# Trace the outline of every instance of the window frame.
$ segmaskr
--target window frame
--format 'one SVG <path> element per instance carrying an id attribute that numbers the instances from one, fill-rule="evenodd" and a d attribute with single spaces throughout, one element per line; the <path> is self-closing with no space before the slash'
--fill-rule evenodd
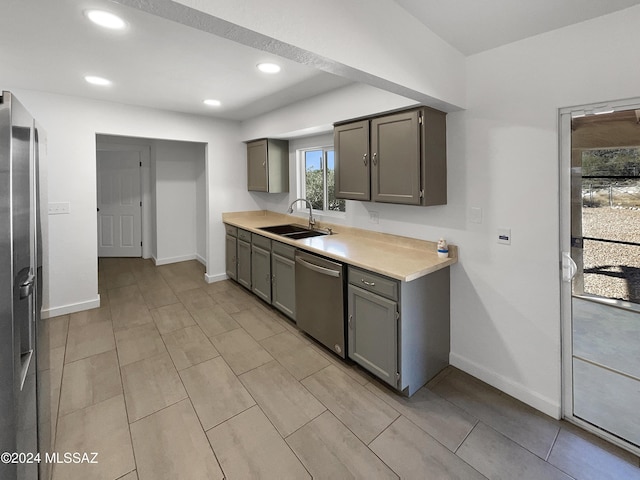
<path id="1" fill-rule="evenodd" d="M 333 150 L 335 162 L 335 150 L 333 145 L 322 145 L 324 146 L 305 147 L 297 150 L 297 193 L 299 198 L 306 198 L 306 152 L 315 151 L 322 151 L 322 163 L 321 167 L 323 172 L 323 204 L 326 207 L 322 210 L 313 208 L 314 215 L 323 215 L 344 218 L 346 214 L 346 200 L 345 203 L 345 211 L 331 210 L 326 208 L 329 203 L 327 183 L 327 172 L 328 152 Z M 299 202 L 296 206 L 296 211 L 308 211 L 306 204 Z"/>

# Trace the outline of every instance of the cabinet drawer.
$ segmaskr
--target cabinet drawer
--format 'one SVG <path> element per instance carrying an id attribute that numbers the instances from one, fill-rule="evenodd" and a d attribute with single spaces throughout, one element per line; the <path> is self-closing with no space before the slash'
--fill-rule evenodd
<path id="1" fill-rule="evenodd" d="M 272 253 L 277 254 L 283 257 L 293 260 L 295 256 L 295 247 L 280 242 L 274 241 L 272 243 Z"/>
<path id="2" fill-rule="evenodd" d="M 363 270 L 353 267 L 349 267 L 348 279 L 350 283 L 364 289 L 375 293 L 396 301 L 398 300 L 398 282 L 378 274 Z"/>
<path id="3" fill-rule="evenodd" d="M 250 243 L 251 241 L 251 232 L 245 230 L 239 229 L 237 231 L 237 235 L 239 239 L 243 240 Z"/>
<path id="4" fill-rule="evenodd" d="M 252 236 L 252 244 L 265 250 L 270 251 L 271 249 L 271 240 L 267 238 L 257 234 L 253 233 Z"/>
<path id="5" fill-rule="evenodd" d="M 233 237 L 237 237 L 237 227 L 230 225 L 225 224 L 225 226 L 226 234 L 231 236 Z"/>

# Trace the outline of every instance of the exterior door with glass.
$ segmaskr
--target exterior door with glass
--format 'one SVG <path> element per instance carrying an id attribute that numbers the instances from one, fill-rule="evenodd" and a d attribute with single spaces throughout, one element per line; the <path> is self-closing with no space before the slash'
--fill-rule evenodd
<path id="1" fill-rule="evenodd" d="M 640 129 L 637 124 L 639 110 L 624 105 L 612 106 L 610 113 L 582 115 L 589 108 L 581 108 L 579 113 L 568 111 L 561 114 L 562 164 L 561 168 L 563 225 L 562 230 L 563 269 L 564 365 L 564 415 L 632 450 L 640 447 L 640 419 L 637 415 L 637 407 L 640 403 L 640 356 L 637 349 L 640 344 Z"/>

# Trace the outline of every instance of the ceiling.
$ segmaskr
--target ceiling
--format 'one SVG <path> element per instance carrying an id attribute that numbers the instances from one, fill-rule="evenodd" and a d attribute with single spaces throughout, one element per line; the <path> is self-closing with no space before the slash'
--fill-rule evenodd
<path id="1" fill-rule="evenodd" d="M 2 0 L 3 11 L 0 20 L 0 89 L 18 88 L 45 91 L 237 120 L 243 120 L 309 97 L 350 84 L 349 80 L 288 60 L 134 9 L 104 0 Z M 101 8 L 120 15 L 129 25 L 125 32 L 114 32 L 96 26 L 87 20 L 83 12 L 90 8 Z M 257 70 L 256 64 L 275 60 L 283 69 L 278 75 L 266 75 Z M 108 87 L 99 87 L 85 83 L 84 75 L 95 75 L 110 79 L 114 83 Z M 204 105 L 204 99 L 219 99 L 223 105 L 215 108 Z"/>
<path id="2" fill-rule="evenodd" d="M 351 80 L 334 75 L 180 24 L 107 0 L 2 0 L 3 14 L 0 18 L 0 89 L 29 89 L 237 120 L 243 120 L 349 84 Z M 470 54 L 638 4 L 639 0 L 394 0 L 463 54 Z M 125 32 L 115 32 L 102 29 L 89 22 L 82 13 L 89 8 L 103 8 L 121 16 L 129 23 Z M 281 74 L 269 76 L 257 71 L 256 64 L 274 60 L 282 66 Z M 114 83 L 106 88 L 88 85 L 83 78 L 86 74 L 108 77 Z M 221 107 L 207 107 L 202 101 L 214 97 L 222 102 Z"/>
<path id="3" fill-rule="evenodd" d="M 445 41 L 465 55 L 470 55 L 570 25 L 578 23 L 639 4 L 640 0 L 394 0 L 400 5 Z"/>

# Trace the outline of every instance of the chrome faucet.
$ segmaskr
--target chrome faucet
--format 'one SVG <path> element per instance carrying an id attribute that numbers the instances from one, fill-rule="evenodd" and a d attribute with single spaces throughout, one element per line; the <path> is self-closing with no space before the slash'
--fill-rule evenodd
<path id="1" fill-rule="evenodd" d="M 287 211 L 288 215 L 293 213 L 293 205 L 299 201 L 304 201 L 309 209 L 309 229 L 313 230 L 315 223 L 315 219 L 313 218 L 312 211 L 312 205 L 307 199 L 303 198 L 298 198 L 291 203 Z"/>

